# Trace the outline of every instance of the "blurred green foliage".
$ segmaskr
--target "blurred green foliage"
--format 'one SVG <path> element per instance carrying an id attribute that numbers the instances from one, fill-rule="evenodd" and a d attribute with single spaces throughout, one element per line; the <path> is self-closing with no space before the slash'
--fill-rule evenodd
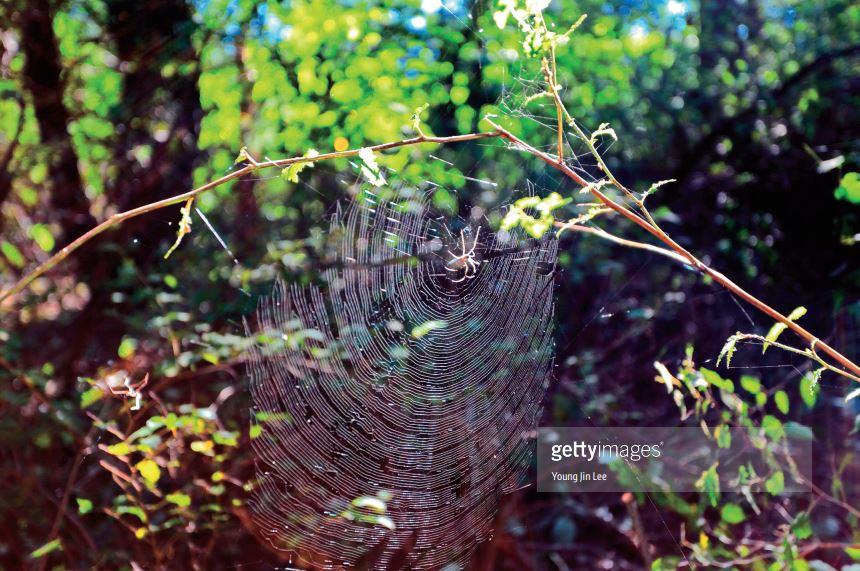
<path id="1" fill-rule="evenodd" d="M 178 207 L 152 214 L 105 235 L 5 307 L 0 326 L 0 446 L 5 451 L 0 476 L 16 493 L 0 497 L 0 564 L 13 568 L 50 562 L 61 567 L 215 567 L 278 559 L 254 541 L 242 498 L 254 479 L 243 358 L 248 341 L 240 324 L 276 274 L 299 283 L 313 282 L 325 257 L 326 216 L 352 193 L 361 167 L 385 174 L 393 190 L 422 187 L 442 214 L 484 213 L 493 224 L 524 225 L 539 234 L 557 217 L 575 217 L 580 199 L 537 163 L 499 144 L 406 147 L 359 161 L 345 159 L 229 183 L 201 196 L 189 213 L 194 229 L 165 261 L 181 217 Z M 4 288 L 97 219 L 182 192 L 230 172 L 243 146 L 257 160 L 363 147 L 415 135 L 417 108 L 426 134 L 448 135 L 482 130 L 486 114 L 539 148 L 553 148 L 552 103 L 532 97 L 541 91 L 539 62 L 525 56 L 520 29 L 498 16 L 511 3 L 461 2 L 170 0 L 11 0 L 0 7 L 0 270 Z M 779 307 L 809 306 L 810 329 L 833 335 L 855 358 L 860 337 L 856 254 L 860 117 L 860 6 L 844 1 L 749 0 L 733 2 L 555 0 L 545 11 L 550 27 L 564 32 L 586 12 L 589 17 L 556 55 L 562 96 L 574 116 L 589 126 L 610 123 L 620 139 L 600 142 L 608 164 L 630 187 L 644 191 L 657 180 L 677 179 L 652 198 L 655 216 L 688 245 Z M 728 380 L 715 371 L 684 365 L 683 345 L 693 337 L 700 351 L 715 358 L 724 339 L 749 319 L 695 276 L 585 238 L 571 238 L 561 256 L 558 375 L 547 401 L 547 422 L 678 422 L 678 407 L 691 396 L 666 398 L 649 383 L 654 359 L 679 363 L 684 388 L 704 380 L 712 387 L 707 406 L 729 406 L 720 422 L 757 422 L 774 440 L 793 421 L 805 420 L 823 441 L 822 486 L 830 497 L 857 506 L 855 412 L 842 404 L 843 385 L 820 383 L 803 364 Z M 770 568 L 847 568 L 859 558 L 857 515 L 819 499 L 778 500 L 791 522 L 766 512 L 756 520 L 741 498 L 724 499 L 711 484 L 700 499 L 669 498 L 652 517 L 653 528 L 685 525 L 688 541 L 681 549 L 704 565 L 750 555 L 747 539 L 774 556 Z M 616 498 L 598 497 L 510 515 L 491 547 L 504 557 L 519 551 L 517 529 L 528 523 L 537 535 L 554 528 L 575 543 L 578 523 L 610 520 L 614 529 L 600 549 L 617 557 L 618 568 L 642 568 L 638 553 L 625 552 L 627 525 Z M 678 549 L 673 535 L 651 536 L 657 568 L 673 568 Z M 733 363 L 783 365 L 785 357 L 740 350 Z M 571 567 L 593 568 L 601 556 L 584 548 L 571 555 Z M 533 548 L 536 565 L 549 565 L 550 552 Z M 608 228 L 639 237 L 610 218 Z M 594 175 L 594 163 L 583 156 L 580 167 Z M 778 478 L 767 481 L 772 496 L 780 490 Z M 850 547 L 818 548 L 823 541 Z"/>

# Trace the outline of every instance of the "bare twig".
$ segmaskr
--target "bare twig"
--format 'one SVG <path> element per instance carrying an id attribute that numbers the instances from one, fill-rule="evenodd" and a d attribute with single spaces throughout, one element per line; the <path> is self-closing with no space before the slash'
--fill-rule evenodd
<path id="1" fill-rule="evenodd" d="M 109 229 L 119 225 L 128 220 L 173 205 L 185 202 L 203 193 L 258 170 L 275 167 L 284 167 L 296 163 L 321 161 L 356 156 L 362 149 L 352 149 L 343 151 L 328 153 L 310 157 L 305 156 L 261 162 L 250 160 L 250 164 L 240 169 L 188 192 L 115 214 L 102 222 L 73 241 L 58 252 L 29 272 L 11 287 L 0 295 L 0 303 L 22 291 L 37 278 L 49 271 L 86 243 Z M 401 147 L 425 143 L 447 144 L 502 136 L 497 132 L 484 132 L 445 137 L 433 137 L 421 135 L 412 138 L 367 147 L 375 152 Z"/>

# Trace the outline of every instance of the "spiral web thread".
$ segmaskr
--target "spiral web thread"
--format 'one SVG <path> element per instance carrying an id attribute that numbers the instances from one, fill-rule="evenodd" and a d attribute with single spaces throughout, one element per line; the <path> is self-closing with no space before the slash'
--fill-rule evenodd
<path id="1" fill-rule="evenodd" d="M 276 284 L 271 298 L 262 301 L 258 313 L 260 330 L 252 361 L 252 393 L 260 435 L 253 440 L 258 466 L 258 487 L 251 504 L 262 535 L 275 547 L 293 553 L 301 560 L 334 569 L 352 567 L 429 569 L 466 560 L 478 542 L 489 538 L 498 495 L 521 486 L 531 460 L 530 431 L 534 430 L 552 366 L 552 287 L 557 248 L 555 239 L 524 240 L 506 233 L 495 235 L 467 226 L 462 235 L 480 263 L 474 277 L 457 283 L 465 270 L 451 272 L 453 255 L 462 255 L 461 235 L 432 217 L 424 199 L 385 203 L 366 191 L 345 213 L 333 216 L 329 232 L 339 244 L 336 263 L 322 273 L 322 287 Z"/>

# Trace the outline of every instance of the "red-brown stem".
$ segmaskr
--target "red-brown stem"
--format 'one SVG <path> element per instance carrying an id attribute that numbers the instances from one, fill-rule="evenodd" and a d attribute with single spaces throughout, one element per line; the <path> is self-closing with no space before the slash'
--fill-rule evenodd
<path id="1" fill-rule="evenodd" d="M 856 375 L 860 375 L 860 367 L 835 349 L 798 324 L 746 291 L 723 274 L 709 267 L 676 242 L 658 227 L 653 226 L 647 221 L 629 209 L 613 200 L 599 190 L 592 187 L 590 191 L 594 196 L 609 208 L 635 223 L 669 247 L 673 251 L 683 257 L 690 265 L 708 276 L 725 288 L 775 320 L 782 323 L 810 344 L 810 346 L 827 354 L 843 367 Z M 583 188 L 589 183 L 564 163 L 529 145 L 506 130 L 496 126 L 502 137 L 560 171 Z"/>
<path id="2" fill-rule="evenodd" d="M 360 148 L 307 157 L 298 157 L 250 164 L 236 171 L 188 192 L 114 215 L 84 234 L 34 269 L 10 288 L 0 295 L 0 303 L 23 290 L 34 280 L 51 269 L 73 252 L 96 236 L 128 219 L 184 201 L 259 169 L 273 167 L 283 167 L 294 163 L 310 162 L 355 156 L 359 154 Z M 676 242 L 661 229 L 592 186 L 590 192 L 606 206 L 639 226 L 662 242 L 694 268 L 709 276 L 722 286 L 775 320 L 782 323 L 810 344 L 814 350 L 820 350 L 832 358 L 843 367 L 856 375 L 860 375 L 860 367 L 835 349 L 798 324 L 746 291 L 723 274 L 709 267 Z M 406 146 L 424 143 L 448 144 L 486 138 L 503 138 L 560 171 L 583 188 L 589 183 L 560 160 L 549 155 L 526 143 L 505 129 L 488 120 L 495 127 L 495 131 L 445 137 L 429 137 L 422 134 L 416 137 L 367 147 L 375 152 Z"/>

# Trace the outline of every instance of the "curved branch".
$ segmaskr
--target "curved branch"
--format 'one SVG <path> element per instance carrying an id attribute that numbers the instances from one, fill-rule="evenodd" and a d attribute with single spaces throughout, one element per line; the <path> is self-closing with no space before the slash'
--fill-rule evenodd
<path id="1" fill-rule="evenodd" d="M 354 156 L 358 155 L 361 149 L 352 149 L 343 151 L 317 155 L 313 157 L 299 157 L 261 162 L 251 161 L 247 166 L 190 191 L 168 198 L 115 214 L 97 225 L 74 240 L 28 273 L 12 286 L 0 294 L 0 303 L 22 291 L 36 279 L 55 267 L 72 253 L 100 234 L 130 219 L 177 204 L 185 202 L 203 193 L 258 170 L 275 167 L 284 167 L 295 163 L 314 162 Z M 444 137 L 420 136 L 398 141 L 390 142 L 368 147 L 375 152 L 383 151 L 395 148 L 425 143 L 447 144 L 501 136 L 500 132 L 486 132 Z"/>

